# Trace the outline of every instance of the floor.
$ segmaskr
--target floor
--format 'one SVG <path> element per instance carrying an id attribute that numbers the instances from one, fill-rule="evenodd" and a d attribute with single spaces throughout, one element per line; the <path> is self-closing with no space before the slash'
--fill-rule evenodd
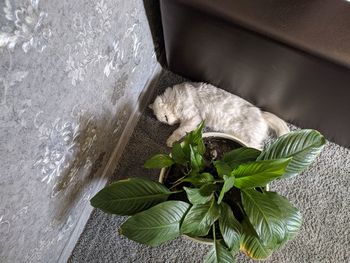
<path id="1" fill-rule="evenodd" d="M 313 165 L 300 176 L 273 184 L 271 188 L 287 197 L 300 209 L 304 219 L 302 228 L 298 236 L 279 251 L 272 255 L 266 262 L 287 263 L 321 263 L 325 262 L 340 263 L 349 261 L 350 253 L 350 150 L 329 142 L 328 141 L 326 147 Z M 202 262 L 204 256 L 210 248 L 209 246 L 195 243 L 184 238 L 179 238 L 156 248 L 152 248 L 136 243 L 118 235 L 117 229 L 127 217 L 108 215 L 98 210 L 94 210 L 77 245 L 74 250 L 69 261 L 73 263 L 92 262 L 112 262 L 125 263 L 129 262 L 146 263 L 175 263 Z M 113 176 L 112 181 L 127 177 L 140 176 L 146 176 L 156 180 L 159 172 L 155 170 L 147 170 L 142 167 L 145 160 L 155 153 L 166 152 L 170 151 L 165 145 L 166 139 L 175 128 L 159 123 L 152 114 L 151 110 L 147 109 L 142 116 L 128 144 Z M 166 71 L 162 74 L 157 90 L 158 94 L 167 87 L 183 81 L 185 79 Z M 237 258 L 237 262 L 254 262 L 241 253 Z"/>

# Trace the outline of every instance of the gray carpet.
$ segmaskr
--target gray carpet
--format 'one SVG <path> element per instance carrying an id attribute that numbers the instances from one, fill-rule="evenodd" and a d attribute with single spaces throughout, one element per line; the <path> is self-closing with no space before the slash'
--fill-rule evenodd
<path id="1" fill-rule="evenodd" d="M 300 209 L 304 219 L 302 228 L 298 236 L 279 251 L 272 255 L 266 262 L 289 263 L 323 263 L 328 262 L 337 263 L 350 261 L 350 150 L 328 142 L 326 147 L 313 165 L 300 176 L 273 184 L 271 188 L 287 197 Z M 71 256 L 70 262 L 113 262 L 124 263 L 128 262 L 149 263 L 175 263 L 202 262 L 204 256 L 210 247 L 205 245 L 201 245 L 182 238 L 169 242 L 157 248 L 153 248 L 130 241 L 124 237 L 118 235 L 117 230 L 126 218 L 104 214 L 96 209 L 91 216 L 82 235 Z M 159 123 L 152 115 L 151 111 L 147 109 L 140 120 L 129 143 L 114 175 L 114 180 L 134 176 L 148 176 L 156 180 L 159 172 L 142 168 L 144 161 L 153 154 L 168 151 L 165 145 L 166 138 L 170 135 L 174 128 Z M 161 79 L 158 90 L 162 90 L 168 86 L 181 82 L 183 79 L 173 74 L 165 72 Z M 237 262 L 254 262 L 241 253 L 237 258 Z"/>

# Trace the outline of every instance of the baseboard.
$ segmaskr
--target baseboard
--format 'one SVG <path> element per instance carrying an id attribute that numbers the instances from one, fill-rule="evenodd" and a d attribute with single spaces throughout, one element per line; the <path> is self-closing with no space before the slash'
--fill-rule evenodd
<path id="1" fill-rule="evenodd" d="M 100 189 L 104 187 L 108 181 L 108 175 L 111 175 L 116 168 L 118 162 L 136 126 L 141 115 L 145 108 L 149 103 L 152 96 L 159 80 L 160 75 L 162 71 L 161 65 L 157 63 L 150 77 L 147 81 L 139 96 L 133 111 L 130 116 L 124 129 L 119 139 L 117 144 L 112 152 L 110 157 L 101 175 L 99 182 L 95 184 L 92 196 L 97 193 Z M 68 261 L 71 254 L 82 233 L 89 218 L 94 208 L 87 202 L 77 223 L 58 260 L 59 263 L 65 263 Z"/>

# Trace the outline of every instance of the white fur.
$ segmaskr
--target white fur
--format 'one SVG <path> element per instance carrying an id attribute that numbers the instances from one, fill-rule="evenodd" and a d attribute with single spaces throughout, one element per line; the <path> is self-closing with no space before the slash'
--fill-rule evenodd
<path id="1" fill-rule="evenodd" d="M 188 132 L 196 128 L 201 121 L 205 119 L 205 124 L 212 129 L 234 135 L 251 147 L 261 149 L 263 140 L 267 137 L 269 128 L 274 129 L 278 137 L 290 131 L 285 122 L 271 113 L 263 112 L 252 104 L 241 98 L 209 84 L 203 83 L 192 83 L 186 82 L 166 89 L 164 93 L 156 98 L 154 102 L 150 107 L 159 121 L 172 125 L 180 122 L 180 125 L 167 140 L 167 144 L 170 148 L 174 142 L 179 140 Z"/>

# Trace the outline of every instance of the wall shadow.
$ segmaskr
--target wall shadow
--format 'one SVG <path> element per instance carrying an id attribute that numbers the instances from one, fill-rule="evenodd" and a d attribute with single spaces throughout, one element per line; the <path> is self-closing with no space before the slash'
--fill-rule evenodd
<path id="1" fill-rule="evenodd" d="M 111 180 L 115 171 L 113 170 L 104 175 L 103 172 L 115 148 L 120 140 L 124 147 L 132 135 L 138 119 L 137 119 L 149 104 L 159 86 L 159 81 L 162 75 L 162 71 L 158 70 L 147 83 L 143 91 L 139 96 L 137 103 L 130 101 L 125 101 L 116 115 L 108 112 L 98 118 L 94 118 L 91 113 L 84 113 L 79 119 L 79 132 L 72 140 L 74 158 L 70 160 L 61 172 L 61 176 L 57 179 L 51 193 L 51 198 L 58 199 L 54 202 L 53 213 L 54 219 L 60 222 L 66 221 L 74 208 L 80 205 L 85 205 L 88 200 L 95 194 L 97 185 L 103 181 L 100 180 Z M 138 110 L 134 120 L 129 120 L 135 110 L 136 106 Z M 120 156 L 116 161 L 120 161 L 125 152 L 121 151 L 116 154 Z M 130 121 L 134 122 L 134 124 L 126 125 Z"/>
<path id="2" fill-rule="evenodd" d="M 99 118 L 92 117 L 91 113 L 86 113 L 80 117 L 78 126 L 79 128 L 79 133 L 73 140 L 72 145 L 75 145 L 72 151 L 72 159 L 68 160 L 58 179 L 53 186 L 51 193 L 51 198 L 56 199 L 54 203 L 53 212 L 54 219 L 60 222 L 65 222 L 78 205 L 85 205 L 86 201 L 91 198 L 91 194 L 96 186 L 102 179 L 103 171 L 119 138 L 125 125 L 128 120 L 127 116 L 132 110 L 130 103 L 126 103 L 120 110 L 118 114 L 119 118 L 115 118 L 111 113 L 107 113 Z"/>

